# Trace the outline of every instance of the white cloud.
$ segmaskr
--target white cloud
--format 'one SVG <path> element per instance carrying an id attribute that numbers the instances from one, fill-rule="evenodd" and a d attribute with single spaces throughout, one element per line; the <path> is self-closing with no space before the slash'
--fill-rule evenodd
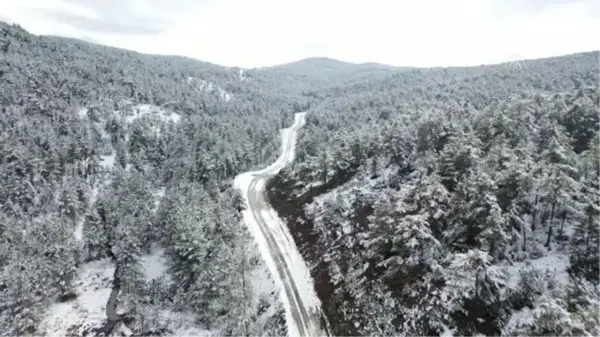
<path id="1" fill-rule="evenodd" d="M 599 17 L 594 0 L 460 0 L 414 0 L 410 1 L 388 0 L 351 1 L 332 0 L 215 0 L 194 2 L 182 0 L 158 1 L 126 0 L 136 15 L 160 17 L 170 23 L 161 33 L 144 35 L 112 34 L 81 30 L 44 16 L 37 8 L 51 8 L 87 16 L 99 15 L 82 5 L 76 6 L 61 0 L 0 0 L 4 15 L 20 23 L 27 29 L 35 33 L 78 37 L 85 36 L 106 44 L 151 53 L 184 55 L 223 65 L 249 67 L 278 64 L 314 56 L 325 56 L 355 62 L 378 62 L 396 65 L 427 66 L 473 65 L 506 61 L 521 55 L 525 58 L 544 57 L 598 49 Z"/>

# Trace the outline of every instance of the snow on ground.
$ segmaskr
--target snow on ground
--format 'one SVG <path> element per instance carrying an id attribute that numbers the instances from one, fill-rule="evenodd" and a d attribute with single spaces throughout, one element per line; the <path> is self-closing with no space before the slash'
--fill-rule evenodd
<path id="1" fill-rule="evenodd" d="M 171 121 L 175 123 L 179 122 L 181 116 L 173 112 L 168 111 L 160 107 L 148 104 L 141 104 L 133 107 L 133 115 L 129 115 L 124 118 L 127 123 L 131 123 L 135 120 L 144 116 L 149 115 L 154 116 L 161 120 L 166 122 Z"/>
<path id="2" fill-rule="evenodd" d="M 73 332 L 73 329 L 80 333 L 87 328 L 98 326 L 104 322 L 105 317 L 105 306 L 111 291 L 111 285 L 115 268 L 113 263 L 108 258 L 84 264 L 80 267 L 80 271 L 75 283 L 75 291 L 78 296 L 72 301 L 61 303 L 56 303 L 50 306 L 42 320 L 39 326 L 39 332 L 52 336 L 66 336 L 68 331 Z"/>
<path id="3" fill-rule="evenodd" d="M 539 228 L 534 232 L 528 234 L 531 248 L 523 260 L 514 262 L 504 268 L 508 276 L 508 287 L 516 287 L 520 278 L 520 271 L 531 269 L 535 269 L 545 274 L 547 273 L 553 277 L 555 281 L 564 286 L 568 284 L 569 280 L 569 276 L 567 270 L 570 264 L 568 250 L 562 245 L 553 240 L 552 245 L 550 250 L 544 246 L 547 238 L 547 230 L 544 228 Z M 573 224 L 567 223 L 564 228 L 564 234 L 572 234 L 573 230 Z M 524 219 L 530 222 L 531 217 Z"/>
<path id="4" fill-rule="evenodd" d="M 199 90 L 207 92 L 214 92 L 214 91 L 218 92 L 220 98 L 227 102 L 231 100 L 232 96 L 231 94 L 218 85 L 217 85 L 212 82 L 207 81 L 196 77 L 187 77 L 187 83 L 188 85 L 195 81 L 199 84 L 197 86 Z M 244 79 L 242 70 L 240 70 L 240 77 L 242 81 Z"/>
<path id="5" fill-rule="evenodd" d="M 273 278 L 266 263 L 262 260 L 259 260 L 259 262 L 251 271 L 249 276 L 252 290 L 252 301 L 250 304 L 253 309 L 258 314 L 258 310 L 264 310 L 258 317 L 255 326 L 259 329 L 265 327 L 267 321 L 273 318 L 280 309 L 282 304 L 280 291 Z M 253 252 L 258 255 L 257 258 L 261 258 L 256 242 L 255 245 L 249 251 Z M 268 303 L 268 306 L 265 311 L 264 307 L 259 309 L 262 304 L 259 302 Z M 259 331 L 259 333 L 264 333 L 264 331 Z"/>
<path id="6" fill-rule="evenodd" d="M 155 201 L 154 206 L 154 210 L 155 212 L 160 204 L 160 203 L 165 194 L 165 190 L 166 191 L 164 187 L 161 187 L 153 192 L 154 201 Z"/>
<path id="7" fill-rule="evenodd" d="M 223 89 L 222 88 L 218 88 L 219 96 L 227 102 L 229 102 L 231 99 L 231 95 Z"/>
<path id="8" fill-rule="evenodd" d="M 239 69 L 239 77 L 240 81 L 244 81 L 246 79 L 244 75 L 244 69 Z"/>
<path id="9" fill-rule="evenodd" d="M 107 170 L 111 170 L 114 166 L 116 157 L 115 152 L 114 152 L 109 155 L 100 156 L 100 166 Z"/>
<path id="10" fill-rule="evenodd" d="M 505 267 L 505 271 L 509 277 L 507 284 L 512 288 L 516 287 L 520 279 L 520 271 L 531 269 L 536 269 L 543 273 L 549 272 L 557 282 L 563 285 L 567 284 L 569 280 L 569 276 L 567 270 L 569 266 L 569 259 L 568 255 L 562 252 L 557 251 L 555 252 L 551 252 L 544 256 L 539 258 L 513 263 L 511 266 Z"/>
<path id="11" fill-rule="evenodd" d="M 164 248 L 157 245 L 153 244 L 150 249 L 150 253 L 141 256 L 141 263 L 143 270 L 145 276 L 147 281 L 151 281 L 163 275 L 168 276 L 167 271 L 166 257 L 164 255 Z"/>
<path id="12" fill-rule="evenodd" d="M 208 82 L 200 79 L 199 82 L 199 89 L 208 92 L 212 92 L 213 90 L 213 84 L 212 82 Z"/>
<path id="13" fill-rule="evenodd" d="M 275 283 L 277 291 L 279 292 L 281 301 L 285 307 L 286 317 L 286 323 L 289 336 L 296 336 L 299 334 L 298 330 L 293 323 L 290 307 L 290 300 L 282 289 L 284 289 L 283 281 L 277 277 L 277 268 L 272 256 L 271 257 L 266 239 L 262 234 L 261 231 L 252 214 L 249 210 L 250 208 L 247 198 L 245 196 L 246 206 L 246 210 L 242 211 L 244 222 L 248 227 L 254 238 L 263 259 Z M 253 175 L 248 173 L 244 173 L 237 176 L 235 180 L 235 185 L 243 191 L 247 191 L 250 184 L 253 178 Z"/>
<path id="14" fill-rule="evenodd" d="M 165 325 L 168 330 L 173 331 L 173 333 L 163 335 L 167 337 L 210 337 L 219 335 L 219 331 L 217 330 L 212 331 L 199 328 L 195 322 L 196 318 L 194 315 L 166 310 L 162 310 L 160 318 L 161 322 L 165 322 Z"/>
<path id="15" fill-rule="evenodd" d="M 211 82 L 202 79 L 194 78 L 188 78 L 188 84 L 192 82 L 193 80 L 197 80 L 198 84 L 198 89 L 202 91 L 208 92 L 212 92 L 216 91 L 219 95 L 220 98 L 227 102 L 228 102 L 232 99 L 232 95 L 224 89 L 221 87 Z"/>
<path id="16" fill-rule="evenodd" d="M 106 321 L 105 310 L 107 301 L 110 295 L 115 267 L 109 258 L 82 264 L 77 278 L 74 283 L 77 298 L 67 302 L 54 304 L 49 307 L 39 325 L 38 332 L 42 335 L 53 336 L 82 335 L 84 331 L 101 326 Z M 215 336 L 218 332 L 199 328 L 195 322 L 195 317 L 191 314 L 163 309 L 153 306 L 147 306 L 148 320 L 154 320 L 158 325 L 173 332 L 164 336 Z M 152 278 L 163 273 L 161 264 L 156 262 L 162 259 L 162 249 L 156 248 L 148 255 L 142 257 L 142 264 L 147 277 Z M 121 326 L 115 330 L 126 332 L 129 328 Z"/>
<path id="17" fill-rule="evenodd" d="M 277 269 L 266 242 L 266 238 L 262 235 L 259 225 L 251 212 L 247 194 L 249 186 L 256 175 L 268 173 L 274 174 L 293 160 L 295 153 L 296 134 L 294 130 L 303 126 L 305 122 L 304 117 L 305 113 L 296 113 L 294 125 L 281 131 L 282 147 L 282 152 L 276 161 L 264 169 L 258 171 L 242 173 L 235 178 L 234 183 L 243 193 L 246 204 L 246 209 L 243 213 L 244 221 L 258 244 L 259 250 L 279 290 L 283 289 L 283 281 L 277 277 Z M 308 268 L 298 250 L 286 224 L 278 216 L 275 210 L 271 208 L 261 212 L 265 219 L 272 219 L 268 224 L 281 249 L 287 264 L 290 268 L 301 298 L 309 310 L 320 311 L 321 304 L 314 289 L 314 284 Z M 284 291 L 280 291 L 280 296 L 285 308 L 288 334 L 295 337 L 299 332 L 291 315 L 290 300 Z M 256 188 L 264 191 L 266 181 L 262 180 L 257 183 Z"/>
<path id="18" fill-rule="evenodd" d="M 440 337 L 453 337 L 455 332 L 454 329 L 450 329 L 449 327 L 445 326 L 441 334 L 440 333 Z"/>
<path id="19" fill-rule="evenodd" d="M 533 233 L 529 233 L 531 242 L 529 245 L 533 247 L 528 253 L 531 255 L 540 257 L 525 256 L 525 260 L 510 263 L 510 264 L 502 267 L 505 273 L 508 277 L 507 284 L 508 288 L 515 289 L 518 285 L 521 278 L 520 272 L 527 270 L 536 270 L 551 277 L 559 287 L 566 287 L 569 282 L 569 275 L 567 270 L 570 264 L 569 260 L 568 251 L 562 246 L 553 242 L 551 251 L 544 246 L 547 234 L 545 228 L 540 228 Z M 533 324 L 534 317 L 531 308 L 525 307 L 520 310 L 513 313 L 509 319 L 504 329 L 509 332 L 512 331 L 518 331 L 519 327 L 527 326 Z M 573 230 L 572 224 L 567 224 L 564 229 L 564 234 L 570 234 Z M 530 223 L 531 217 L 524 219 Z"/>
<path id="20" fill-rule="evenodd" d="M 525 306 L 525 307 L 518 311 L 512 314 L 504 328 L 505 331 L 513 331 L 520 327 L 533 325 L 534 321 L 534 317 L 533 312 L 529 307 Z"/>
<path id="21" fill-rule="evenodd" d="M 264 263 L 260 263 L 257 267 L 252 269 L 250 277 L 252 285 L 252 289 L 254 290 L 256 296 L 254 297 L 258 298 L 272 294 L 279 293 L 274 287 L 274 282 L 269 272 L 269 270 Z M 255 251 L 259 247 L 253 247 Z"/>
<path id="22" fill-rule="evenodd" d="M 88 110 L 87 108 L 82 108 L 78 110 L 78 117 L 82 119 L 87 118 L 87 114 Z"/>
<path id="23" fill-rule="evenodd" d="M 83 238 L 83 224 L 85 219 L 84 217 L 80 217 L 77 221 L 74 233 L 75 237 L 78 242 L 81 242 Z"/>
<path id="24" fill-rule="evenodd" d="M 286 223 L 278 218 L 278 215 L 274 209 L 270 208 L 260 213 L 266 213 L 262 218 L 271 219 L 275 219 L 279 220 L 269 224 L 271 230 L 275 237 L 279 247 L 282 248 L 287 265 L 292 267 L 290 270 L 299 292 L 307 308 L 317 311 L 321 309 L 321 303 L 314 289 L 314 283 L 308 267 L 306 263 L 296 247 L 295 242 Z"/>

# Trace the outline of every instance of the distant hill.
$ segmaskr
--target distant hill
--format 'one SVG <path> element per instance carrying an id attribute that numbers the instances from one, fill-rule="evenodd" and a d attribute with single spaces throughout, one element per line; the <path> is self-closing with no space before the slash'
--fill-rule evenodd
<path id="1" fill-rule="evenodd" d="M 391 71 L 405 70 L 410 68 L 397 67 L 370 62 L 360 64 L 342 61 L 324 57 L 317 57 L 313 58 L 309 58 L 290 63 L 265 68 L 264 69 L 285 71 L 301 75 L 305 75 L 317 77 L 346 75 L 346 74 L 358 72 L 364 73 L 365 72 L 384 72 L 388 73 Z"/>
<path id="2" fill-rule="evenodd" d="M 290 63 L 275 66 L 256 69 L 255 71 L 259 73 L 261 72 L 268 73 L 279 79 L 279 83 L 292 92 L 299 89 L 304 90 L 321 90 L 334 87 L 350 85 L 355 83 L 383 79 L 392 75 L 412 69 L 407 67 L 397 67 L 375 63 L 365 63 L 359 64 L 341 61 L 324 57 L 306 58 L 305 59 Z"/>

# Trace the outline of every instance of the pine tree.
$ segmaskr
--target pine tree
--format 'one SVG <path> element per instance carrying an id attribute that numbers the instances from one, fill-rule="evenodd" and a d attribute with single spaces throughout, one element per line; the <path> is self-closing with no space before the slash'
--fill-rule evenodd
<path id="1" fill-rule="evenodd" d="M 469 171 L 473 169 L 481 156 L 480 145 L 480 141 L 472 135 L 459 135 L 450 137 L 449 141 L 440 154 L 438 173 L 442 179 L 441 181 L 449 192 L 453 192 L 458 184 L 468 175 Z"/>
<path id="2" fill-rule="evenodd" d="M 554 230 L 554 221 L 556 216 L 561 214 L 563 224 L 567 216 L 576 214 L 577 206 L 574 201 L 574 197 L 579 189 L 578 172 L 574 164 L 574 155 L 566 137 L 562 131 L 557 127 L 552 134 L 550 146 L 542 155 L 548 162 L 548 175 L 542 185 L 545 191 L 547 202 L 550 206 L 550 212 L 546 244 L 549 248 Z"/>
<path id="3" fill-rule="evenodd" d="M 577 223 L 571 242 L 570 251 L 570 272 L 576 275 L 580 275 L 593 282 L 598 283 L 600 271 L 599 264 L 600 232 L 598 228 L 598 223 L 600 220 L 600 206 L 598 206 L 598 193 L 589 200 L 585 209 L 584 217 Z"/>
<path id="4" fill-rule="evenodd" d="M 499 250 L 508 240 L 507 226 L 508 222 L 499 205 L 496 198 L 496 184 L 487 173 L 477 170 L 457 188 L 457 191 L 453 198 L 454 207 L 451 212 L 451 230 L 446 234 L 453 244 L 462 250 L 474 247 L 482 249 L 490 254 L 495 260 L 498 256 Z"/>

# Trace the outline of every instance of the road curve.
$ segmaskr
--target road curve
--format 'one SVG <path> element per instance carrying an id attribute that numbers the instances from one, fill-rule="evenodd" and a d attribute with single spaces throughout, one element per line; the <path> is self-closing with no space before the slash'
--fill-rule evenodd
<path id="1" fill-rule="evenodd" d="M 292 337 L 296 334 L 300 336 L 324 336 L 328 335 L 326 318 L 321 311 L 318 299 L 314 291 L 314 286 L 309 278 L 297 276 L 309 274 L 305 264 L 297 250 L 285 223 L 279 218 L 268 202 L 266 197 L 265 188 L 267 181 L 293 160 L 294 156 L 297 130 L 304 124 L 305 113 L 296 113 L 293 126 L 282 132 L 282 152 L 276 162 L 263 170 L 241 174 L 236 179 L 236 183 L 242 190 L 248 208 L 244 216 L 246 224 L 252 229 L 258 243 L 263 246 L 261 252 L 270 267 L 270 271 L 273 277 L 279 280 L 287 316 L 288 334 Z"/>

